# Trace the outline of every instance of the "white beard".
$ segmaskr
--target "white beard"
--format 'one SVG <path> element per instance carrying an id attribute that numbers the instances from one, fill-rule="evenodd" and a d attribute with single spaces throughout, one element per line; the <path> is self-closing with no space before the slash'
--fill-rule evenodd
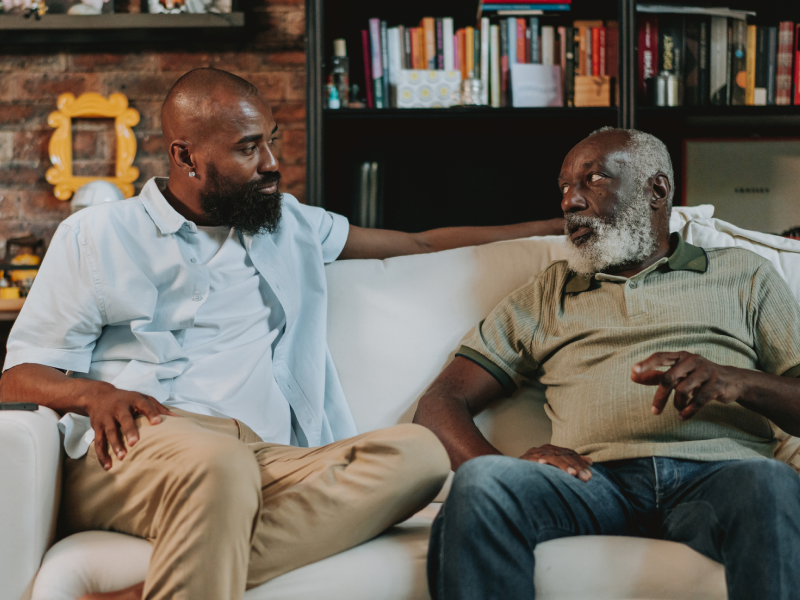
<path id="1" fill-rule="evenodd" d="M 580 274 L 594 274 L 612 267 L 640 263 L 651 257 L 657 248 L 657 239 L 651 223 L 651 212 L 647 200 L 642 196 L 620 208 L 607 220 L 568 213 L 565 217 L 565 231 L 567 235 L 568 267 L 574 272 Z M 574 229 L 576 225 L 592 227 L 593 232 L 587 241 L 578 248 L 569 237 L 570 226 Z"/>

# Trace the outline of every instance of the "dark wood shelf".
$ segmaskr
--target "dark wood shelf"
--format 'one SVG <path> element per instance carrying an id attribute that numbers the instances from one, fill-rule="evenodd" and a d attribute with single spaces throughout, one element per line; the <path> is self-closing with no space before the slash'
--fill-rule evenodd
<path id="1" fill-rule="evenodd" d="M 484 106 L 477 107 L 427 108 L 399 109 L 395 108 L 379 109 L 323 109 L 324 120 L 346 121 L 351 120 L 444 119 L 536 119 L 604 117 L 615 118 L 617 110 L 615 107 L 586 108 L 563 108 L 559 107 L 545 108 L 495 108 Z"/>
<path id="2" fill-rule="evenodd" d="M 26 18 L 21 15 L 0 15 L 0 30 L 9 31 L 74 30 L 104 30 L 210 28 L 244 27 L 245 19 L 243 11 L 234 13 L 178 14 L 112 14 L 90 15 L 45 14 L 40 20 Z"/>
<path id="3" fill-rule="evenodd" d="M 684 127 L 695 128 L 731 128 L 737 130 L 756 128 L 775 128 L 786 127 L 795 128 L 800 127 L 800 106 L 684 106 L 680 107 L 643 107 L 637 108 L 638 120 L 652 125 L 662 120 L 671 124 L 679 121 Z"/>

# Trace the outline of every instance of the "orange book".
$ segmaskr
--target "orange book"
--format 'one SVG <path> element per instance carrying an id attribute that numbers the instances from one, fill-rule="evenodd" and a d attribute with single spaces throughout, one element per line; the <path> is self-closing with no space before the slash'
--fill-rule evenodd
<path id="1" fill-rule="evenodd" d="M 414 27 L 409 27 L 409 34 L 411 45 L 411 60 L 410 69 L 417 69 L 419 62 L 419 39 L 417 33 L 418 28 Z"/>
<path id="2" fill-rule="evenodd" d="M 465 42 L 466 34 L 465 29 L 462 28 L 458 30 L 456 34 L 457 40 L 457 52 L 458 60 L 462 76 L 462 80 L 468 78 L 468 73 L 466 67 L 466 40 Z"/>
<path id="3" fill-rule="evenodd" d="M 577 33 L 576 37 L 579 41 L 579 52 L 577 57 L 578 63 L 576 70 L 577 74 L 582 76 L 587 75 L 592 75 L 591 71 L 592 65 L 586 65 L 586 43 L 587 37 L 586 32 L 586 28 L 603 27 L 603 21 L 599 20 L 575 20 L 573 25 Z"/>
<path id="4" fill-rule="evenodd" d="M 421 22 L 420 26 L 423 32 L 424 40 L 424 69 L 436 69 L 436 44 L 435 19 L 431 17 L 424 17 Z"/>
<path id="5" fill-rule="evenodd" d="M 516 42 L 517 46 L 516 51 L 517 62 L 520 63 L 531 62 L 527 58 L 529 53 L 527 50 L 530 46 L 526 37 L 526 24 L 524 18 L 517 18 L 517 31 Z"/>
<path id="6" fill-rule="evenodd" d="M 474 54 L 475 32 L 474 28 L 470 26 L 465 28 L 464 44 L 465 52 L 465 70 L 468 78 L 473 78 L 475 73 Z"/>
<path id="7" fill-rule="evenodd" d="M 416 29 L 418 49 L 419 49 L 417 58 L 416 69 L 425 70 L 427 69 L 427 61 L 425 45 L 425 33 L 423 28 L 419 27 Z"/>
<path id="8" fill-rule="evenodd" d="M 601 75 L 600 68 L 600 28 L 598 27 L 591 28 L 592 34 L 592 56 L 591 75 L 596 76 Z"/>

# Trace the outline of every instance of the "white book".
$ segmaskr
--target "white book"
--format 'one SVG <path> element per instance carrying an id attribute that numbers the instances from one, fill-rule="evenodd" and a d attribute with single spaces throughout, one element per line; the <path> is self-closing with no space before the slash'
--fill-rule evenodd
<path id="1" fill-rule="evenodd" d="M 388 59 L 389 97 L 387 101 L 388 106 L 392 107 L 396 106 L 396 93 L 399 75 L 402 65 L 401 42 L 400 30 L 396 27 L 387 29 L 388 45 L 387 43 Z"/>
<path id="2" fill-rule="evenodd" d="M 515 64 L 510 67 L 511 73 L 512 101 L 514 107 L 563 107 L 563 96 L 561 86 L 561 70 L 560 66 L 537 64 Z"/>
<path id="3" fill-rule="evenodd" d="M 541 39 L 542 49 L 541 47 L 542 64 L 548 66 L 552 66 L 556 64 L 555 61 L 554 51 L 555 47 L 555 31 L 553 26 L 543 26 L 541 29 Z"/>
<path id="4" fill-rule="evenodd" d="M 500 59 L 499 26 L 495 25 L 490 25 L 490 44 L 491 80 L 491 107 L 501 107 Z"/>
<path id="5" fill-rule="evenodd" d="M 481 104 L 485 105 L 489 105 L 489 53 L 490 23 L 488 18 L 484 17 L 481 21 L 480 36 L 481 34 L 481 56 L 480 70 L 482 85 Z"/>
<path id="6" fill-rule="evenodd" d="M 453 18 L 443 18 L 442 21 L 443 43 L 443 55 L 444 71 L 451 71 L 455 70 L 454 55 L 454 45 L 452 41 L 454 37 L 453 24 Z"/>
<path id="7" fill-rule="evenodd" d="M 727 105 L 728 53 L 728 35 L 727 18 L 723 17 L 711 16 L 710 38 L 709 83 L 711 104 L 718 105 Z"/>
<path id="8" fill-rule="evenodd" d="M 517 22 L 514 17 L 506 19 L 506 23 L 508 30 L 508 57 L 509 65 L 516 64 L 517 62 L 516 52 L 517 46 Z"/>

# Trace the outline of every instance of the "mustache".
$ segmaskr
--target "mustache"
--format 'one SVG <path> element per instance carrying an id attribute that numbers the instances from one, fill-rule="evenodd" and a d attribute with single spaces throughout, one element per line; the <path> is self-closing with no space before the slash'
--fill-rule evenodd
<path id="1" fill-rule="evenodd" d="M 281 175 L 279 171 L 269 172 L 262 175 L 258 180 L 254 181 L 249 184 L 249 191 L 254 191 L 267 185 L 270 185 L 274 183 L 278 183 L 281 179 Z"/>
<path id="2" fill-rule="evenodd" d="M 607 223 L 608 222 L 598 217 L 592 217 L 583 215 L 579 215 L 575 213 L 565 213 L 564 218 L 564 231 L 566 235 L 569 235 L 581 227 L 588 227 L 595 229 Z"/>

